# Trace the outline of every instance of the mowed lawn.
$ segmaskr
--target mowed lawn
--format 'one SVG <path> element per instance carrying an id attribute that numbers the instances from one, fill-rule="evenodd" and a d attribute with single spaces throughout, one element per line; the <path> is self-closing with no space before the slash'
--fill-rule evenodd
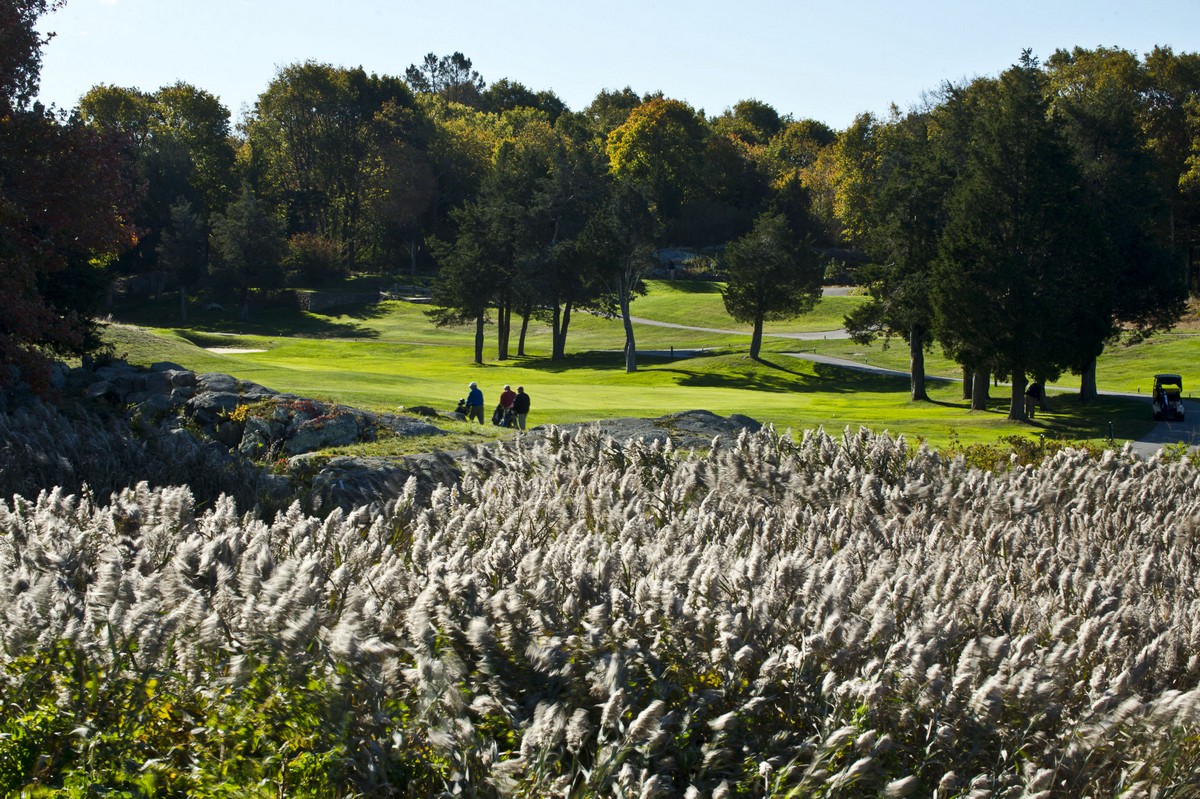
<path id="1" fill-rule="evenodd" d="M 524 385 L 532 398 L 532 424 L 578 422 L 625 416 L 652 417 L 683 410 L 704 409 L 723 415 L 739 413 L 793 432 L 819 427 L 836 432 L 865 426 L 943 445 L 951 440 L 988 442 L 1012 434 L 1098 440 L 1108 437 L 1110 421 L 1117 439 L 1137 438 L 1151 426 L 1144 400 L 1111 397 L 1085 407 L 1065 397 L 1029 425 L 1005 420 L 1007 388 L 999 387 L 987 412 L 970 412 L 957 382 L 930 380 L 930 402 L 910 402 L 907 377 L 880 376 L 806 361 L 786 353 L 805 349 L 906 370 L 908 353 L 903 342 L 865 347 L 846 341 L 804 341 L 767 337 L 760 361 L 748 358 L 749 329 L 727 316 L 716 284 L 656 281 L 633 305 L 634 317 L 742 333 L 713 333 L 647 324 L 635 324 L 639 370 L 626 373 L 622 350 L 624 335 L 620 320 L 575 313 L 571 320 L 566 360 L 551 362 L 549 325 L 531 321 L 524 356 L 517 356 L 516 327 L 509 360 L 496 361 L 494 326 L 488 328 L 484 365 L 473 364 L 473 328 L 437 328 L 428 320 L 424 304 L 390 301 L 329 316 L 281 309 L 256 312 L 249 323 L 238 323 L 220 312 L 197 313 L 185 328 L 172 321 L 174 306 L 169 302 L 118 315 L 132 324 L 113 324 L 106 334 L 118 353 L 136 364 L 170 360 L 192 370 L 225 372 L 279 390 L 384 412 L 422 405 L 450 411 L 473 379 L 481 385 L 490 412 L 504 384 Z M 862 298 L 826 297 L 810 315 L 768 327 L 770 333 L 796 333 L 839 328 L 844 314 Z M 1131 347 L 1111 377 L 1101 359 L 1101 389 L 1126 390 L 1149 369 L 1189 372 L 1178 360 L 1172 369 L 1139 363 Z M 957 377 L 957 367 L 930 353 L 929 374 Z M 1180 359 L 1197 340 L 1189 336 L 1169 345 Z M 1170 356 L 1157 340 L 1136 349 Z"/>

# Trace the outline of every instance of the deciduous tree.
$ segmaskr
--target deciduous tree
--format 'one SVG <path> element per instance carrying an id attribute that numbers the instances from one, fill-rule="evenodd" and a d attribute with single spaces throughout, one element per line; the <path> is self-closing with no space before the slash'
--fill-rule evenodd
<path id="1" fill-rule="evenodd" d="M 96 299 L 98 269 L 136 240 L 129 213 L 133 198 L 133 183 L 112 140 L 76 120 L 57 117 L 32 100 L 37 90 L 43 39 L 34 26 L 40 16 L 60 4 L 37 0 L 15 0 L 0 5 L 0 273 L 4 281 L 4 301 L 0 303 L 0 363 L 20 367 L 29 381 L 44 387 L 51 356 L 81 353 L 95 343 L 88 308 Z M 0 382 L 12 378 L 8 370 L 0 370 Z"/>
<path id="2" fill-rule="evenodd" d="M 626 122 L 608 134 L 607 151 L 613 175 L 620 181 L 637 185 L 661 221 L 666 223 L 676 215 L 684 202 L 697 186 L 708 130 L 701 118 L 690 106 L 679 100 L 656 98 L 633 109 Z"/>
<path id="3" fill-rule="evenodd" d="M 315 233 L 341 246 L 350 269 L 359 263 L 360 253 L 374 226 L 364 217 L 379 183 L 373 183 L 381 152 L 389 139 L 401 135 L 396 126 L 396 109 L 413 108 L 413 97 L 400 79 L 308 61 L 282 68 L 257 102 L 246 127 L 250 173 L 263 175 L 262 192 L 286 211 L 287 231 Z"/>

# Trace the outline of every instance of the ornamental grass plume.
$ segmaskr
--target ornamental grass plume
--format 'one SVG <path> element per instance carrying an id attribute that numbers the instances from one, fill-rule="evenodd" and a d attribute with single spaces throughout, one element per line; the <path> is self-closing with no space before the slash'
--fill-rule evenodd
<path id="1" fill-rule="evenodd" d="M 145 736 L 103 762 L 165 762 L 182 792 L 200 793 L 230 778 L 228 751 L 246 752 L 237 780 L 291 785 L 287 761 L 254 757 L 228 735 L 253 728 L 264 751 L 309 752 L 345 794 L 429 796 L 452 789 L 464 795 L 762 795 L 810 795 L 833 791 L 901 796 L 1034 795 L 1091 796 L 1194 790 L 1200 757 L 1192 743 L 1200 732 L 1200 482 L 1192 465 L 1058 451 L 1041 464 L 988 473 L 868 431 L 806 432 L 798 440 L 767 429 L 699 454 L 641 442 L 616 442 L 594 429 L 505 444 L 480 457 L 460 486 L 313 519 L 294 504 L 267 520 L 226 498 L 199 509 L 187 489 L 134 486 L 105 501 L 66 489 L 0 503 L 0 690 L 7 706 L 69 713 L 74 727 L 111 732 L 141 723 Z M 54 727 L 44 740 L 57 776 L 130 791 L 118 767 L 83 757 L 87 744 Z M 81 673 L 95 694 L 70 689 Z"/>

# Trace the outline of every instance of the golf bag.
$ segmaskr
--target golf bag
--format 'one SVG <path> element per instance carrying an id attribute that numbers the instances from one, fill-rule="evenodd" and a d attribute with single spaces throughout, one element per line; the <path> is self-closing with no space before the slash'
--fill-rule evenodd
<path id="1" fill-rule="evenodd" d="M 492 415 L 492 424 L 497 426 L 506 427 L 516 427 L 516 417 L 512 409 L 507 409 L 498 404 Z"/>

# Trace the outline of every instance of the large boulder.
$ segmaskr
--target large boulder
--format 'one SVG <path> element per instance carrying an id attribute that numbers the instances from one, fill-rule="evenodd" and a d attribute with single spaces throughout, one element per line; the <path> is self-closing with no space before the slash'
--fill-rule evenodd
<path id="1" fill-rule="evenodd" d="M 586 423 L 575 423 L 555 426 L 560 429 L 575 430 L 587 427 L 598 427 L 601 432 L 619 441 L 638 439 L 666 443 L 668 438 L 677 449 L 706 449 L 713 446 L 714 440 L 728 442 L 734 440 L 743 430 L 754 432 L 762 428 L 761 423 L 749 417 L 738 414 L 723 417 L 706 410 L 688 410 L 653 418 L 625 418 L 609 419 Z M 544 435 L 546 428 L 540 427 L 533 431 L 533 435 Z"/>
<path id="2" fill-rule="evenodd" d="M 346 446 L 358 441 L 360 432 L 356 416 L 351 413 L 342 413 L 329 417 L 319 417 L 302 422 L 284 443 L 284 450 L 292 455 L 332 447 Z"/>

